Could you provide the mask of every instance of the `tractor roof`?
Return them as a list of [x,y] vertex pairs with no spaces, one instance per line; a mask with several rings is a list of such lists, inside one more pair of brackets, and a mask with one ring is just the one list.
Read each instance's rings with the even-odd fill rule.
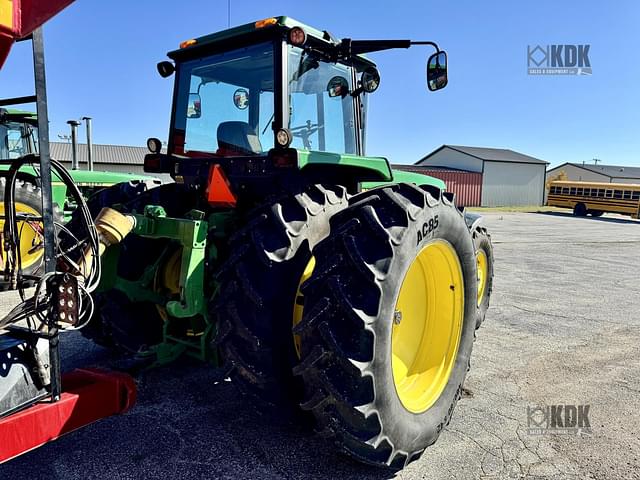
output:
[[37,119],[37,114],[33,112],[15,109],[8,109],[0,108],[0,122],[14,121],[19,122],[24,122],[36,125]]
[[273,17],[242,25],[194,39],[197,44],[210,43],[226,40],[236,37],[252,33],[263,29],[275,27],[282,27],[290,29],[296,26],[303,28],[307,34],[322,39],[324,35],[324,33],[289,17],[283,16]]
[[[180,44],[180,49],[169,52],[168,56],[173,59],[186,57],[206,47],[220,46],[224,48],[228,45],[235,46],[236,41],[246,38],[272,38],[278,30],[287,31],[294,27],[301,27],[307,35],[313,37],[315,42],[323,42],[328,45],[336,45],[340,42],[327,31],[321,31],[287,16],[279,16],[264,19],[185,41]],[[353,56],[363,65],[376,65],[363,55]]]

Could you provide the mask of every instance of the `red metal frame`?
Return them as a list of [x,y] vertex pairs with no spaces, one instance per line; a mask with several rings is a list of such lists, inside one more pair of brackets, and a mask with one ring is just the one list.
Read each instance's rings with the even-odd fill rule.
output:
[[90,369],[78,369],[64,375],[62,380],[64,392],[58,402],[49,401],[37,404],[0,420],[0,464],[58,438],[65,434],[94,422],[105,417],[126,412],[136,403],[136,387],[133,378],[127,374]]

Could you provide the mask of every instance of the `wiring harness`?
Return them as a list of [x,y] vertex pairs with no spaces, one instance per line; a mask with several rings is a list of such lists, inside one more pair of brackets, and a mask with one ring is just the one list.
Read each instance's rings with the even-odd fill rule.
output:
[[[5,263],[4,274],[13,288],[19,291],[21,302],[0,320],[0,329],[22,321],[30,331],[44,333],[56,329],[63,331],[77,330],[84,327],[90,320],[94,309],[91,293],[98,285],[101,273],[100,250],[100,237],[84,198],[68,172],[60,162],[51,158],[51,168],[66,186],[76,204],[82,229],[81,239],[60,222],[54,221],[56,242],[55,247],[55,270],[38,277],[31,277],[23,274],[20,244],[20,234],[25,222],[42,222],[43,218],[17,213],[14,199],[16,181],[20,167],[31,164],[37,171],[38,157],[34,155],[28,155],[13,161],[8,172],[4,199],[5,213],[5,220],[3,232],[3,244],[5,255]],[[78,313],[76,318],[65,315],[61,299],[56,303],[54,299],[68,298],[70,294],[77,301],[77,305],[67,305]],[[25,288],[25,280],[35,281],[35,288],[32,292]],[[67,297],[59,295],[69,290]],[[90,256],[81,254],[90,251]],[[77,289],[78,293],[70,292]],[[89,264],[84,264],[88,258]],[[72,259],[79,258],[79,262]]]

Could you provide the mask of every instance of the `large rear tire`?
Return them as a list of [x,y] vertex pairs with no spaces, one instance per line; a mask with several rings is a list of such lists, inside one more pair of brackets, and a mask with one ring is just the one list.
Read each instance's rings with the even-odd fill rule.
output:
[[329,234],[329,219],[348,205],[345,188],[313,185],[301,192],[284,194],[277,199],[269,200],[250,215],[243,227],[230,238],[231,249],[228,260],[222,266],[217,280],[222,287],[213,307],[219,318],[218,344],[222,355],[231,368],[231,377],[242,393],[257,401],[257,406],[296,405],[300,402],[301,386],[290,371],[297,360],[291,328],[298,283],[305,266],[309,261],[313,247]]
[[323,434],[333,439],[340,449],[363,462],[399,469],[420,456],[424,449],[435,442],[443,428],[447,425],[460,395],[469,365],[476,323],[477,303],[476,261],[471,235],[460,212],[454,206],[452,197],[428,186],[423,190],[407,183],[367,191],[352,198],[349,207],[331,219],[331,235],[314,249],[316,265],[311,277],[302,287],[305,299],[303,320],[293,331],[301,336],[302,359],[294,371],[304,380],[306,398],[301,407],[313,413]]

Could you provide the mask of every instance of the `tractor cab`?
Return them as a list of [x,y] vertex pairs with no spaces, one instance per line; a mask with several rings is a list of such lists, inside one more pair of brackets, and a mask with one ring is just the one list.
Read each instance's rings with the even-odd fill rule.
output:
[[38,154],[38,136],[37,119],[36,115],[30,112],[0,108],[0,159],[15,159],[28,154],[34,153]]
[[[160,141],[150,138],[149,147],[153,154],[145,162],[147,172],[168,172],[182,178],[188,175],[186,158],[208,159],[208,163],[221,163],[230,176],[234,176],[223,159],[244,157],[249,165],[258,165],[252,171],[267,171],[272,165],[297,167],[301,170],[314,164],[350,166],[360,180],[392,180],[386,159],[367,158],[364,162],[367,96],[376,90],[380,82],[380,76],[374,63],[362,54],[393,48],[405,48],[417,44],[426,44],[437,48],[427,63],[428,89],[436,90],[446,86],[446,55],[433,42],[413,42],[406,40],[357,41],[349,39],[337,40],[328,32],[322,32],[285,17],[267,19],[182,43],[181,49],[168,53],[173,62],[163,61],[157,65],[163,78],[175,74],[174,98],[167,155],[160,155]],[[266,165],[261,158],[271,159]]]

